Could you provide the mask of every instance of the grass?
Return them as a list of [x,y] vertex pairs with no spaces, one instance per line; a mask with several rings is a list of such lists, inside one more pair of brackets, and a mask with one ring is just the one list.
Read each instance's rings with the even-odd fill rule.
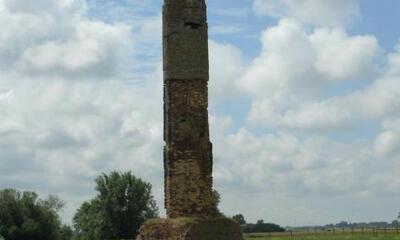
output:
[[336,234],[328,235],[324,235],[318,234],[320,235],[302,236],[296,236],[290,237],[292,236],[282,237],[272,237],[259,235],[253,236],[255,235],[249,235],[245,236],[245,240],[400,240],[400,235],[371,234],[367,234],[345,235]]

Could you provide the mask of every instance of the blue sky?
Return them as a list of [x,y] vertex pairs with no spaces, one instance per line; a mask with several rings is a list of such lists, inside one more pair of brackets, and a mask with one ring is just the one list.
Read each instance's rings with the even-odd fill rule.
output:
[[[341,221],[391,221],[397,216],[400,184],[398,179],[400,167],[400,32],[398,28],[400,4],[397,0],[374,1],[355,0],[208,0],[210,40],[210,120],[212,140],[214,145],[214,186],[222,195],[221,209],[228,215],[242,213],[250,222],[259,219],[284,225],[322,224]],[[68,203],[62,217],[69,223],[77,207],[94,195],[94,178],[102,172],[131,170],[137,175],[152,183],[159,206],[163,209],[162,128],[161,0],[36,0],[34,4],[21,0],[0,0],[0,144],[0,188],[14,188],[37,191],[43,196],[56,193]]]
[[393,47],[397,44],[399,37],[399,32],[396,28],[396,22],[399,21],[400,17],[396,12],[400,7],[400,2],[393,0],[385,1],[384,4],[380,3],[376,1],[367,1],[363,0],[365,1],[360,1],[360,7],[363,14],[359,22],[353,30],[352,32],[356,34],[374,34],[379,40],[381,45],[385,50],[389,51],[393,51]]

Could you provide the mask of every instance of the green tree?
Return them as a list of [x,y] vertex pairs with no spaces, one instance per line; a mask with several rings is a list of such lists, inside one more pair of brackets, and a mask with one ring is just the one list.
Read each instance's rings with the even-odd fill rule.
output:
[[67,225],[62,225],[60,231],[60,235],[59,239],[62,240],[71,240],[73,237],[73,231],[71,227]]
[[140,226],[147,220],[158,216],[158,209],[151,191],[152,187],[150,183],[145,182],[135,176],[130,172],[123,173],[113,172],[108,175],[104,174],[100,175],[96,180],[96,190],[98,193],[96,197],[88,202],[83,203],[74,217],[74,225],[77,231],[77,238],[84,240],[111,239],[130,239],[135,237]]
[[246,224],[246,221],[243,215],[242,214],[239,214],[235,215],[231,218],[234,219],[238,224],[242,225]]
[[219,206],[221,200],[221,196],[217,190],[213,190],[212,195],[212,215],[215,217],[222,217],[225,215],[220,211]]
[[247,228],[244,229],[244,232],[284,232],[285,230],[285,229],[276,224],[270,223],[265,223],[264,220],[260,219],[261,220],[257,220],[256,224]]
[[43,200],[39,198],[37,194],[33,192],[21,192],[11,189],[0,190],[0,236],[1,236],[8,240],[57,240],[61,239],[61,221],[58,213],[65,204],[57,196],[51,196],[47,199]]
[[264,224],[264,220],[263,219],[259,219],[258,221],[257,219],[256,225],[263,225]]

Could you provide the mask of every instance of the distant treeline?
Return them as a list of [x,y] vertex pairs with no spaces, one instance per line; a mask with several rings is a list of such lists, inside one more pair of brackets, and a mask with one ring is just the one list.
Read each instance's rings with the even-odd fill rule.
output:
[[383,228],[381,229],[388,228],[396,228],[400,227],[400,222],[397,220],[390,222],[379,221],[375,222],[355,222],[353,223],[345,221],[342,221],[338,223],[334,224],[330,224],[318,226],[307,226],[296,228],[297,229],[305,229],[309,228],[314,229],[329,229],[338,228],[355,229],[359,229],[366,228],[364,229]]
[[285,232],[286,230],[280,226],[276,224],[272,223],[265,223],[261,220],[260,220],[255,224],[245,224],[241,225],[242,227],[242,231],[245,233],[252,233],[271,232]]
[[331,224],[325,225],[325,227],[348,228],[386,228],[395,228],[399,226],[399,221],[397,220],[395,220],[391,222],[392,223],[382,221],[380,222],[368,222],[351,223],[344,221],[340,222],[336,224]]

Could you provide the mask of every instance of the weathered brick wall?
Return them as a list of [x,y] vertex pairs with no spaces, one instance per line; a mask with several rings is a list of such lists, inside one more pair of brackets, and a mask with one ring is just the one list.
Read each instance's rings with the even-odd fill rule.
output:
[[166,125],[165,170],[166,174],[165,179],[165,194],[167,213],[169,217],[196,216],[200,216],[204,217],[209,215],[211,210],[212,178],[212,146],[209,140],[207,82],[203,80],[167,80],[165,90]]
[[239,224],[230,219],[213,217],[212,194],[212,145],[209,139],[208,106],[208,86],[209,74],[207,25],[205,0],[164,0],[163,19],[164,75],[164,139],[165,143],[164,156],[165,178],[165,205],[169,219],[148,220],[141,228],[137,240],[243,240]]
[[164,77],[164,139],[166,143],[164,153],[165,179],[165,204],[168,216],[172,218],[188,216],[205,217],[209,216],[211,212],[212,182],[212,146],[209,140],[208,109],[208,81],[209,77],[207,21],[206,16],[206,6],[204,0],[165,0],[163,12]]
[[231,219],[220,218],[220,219],[199,220],[197,219],[176,219],[152,220],[144,224],[141,228],[137,240],[243,240],[241,230],[238,224]]
[[206,13],[206,6],[204,0],[164,0],[163,17],[163,51],[164,79],[170,79],[191,80],[195,79],[208,80],[209,76],[208,45],[208,29]]

